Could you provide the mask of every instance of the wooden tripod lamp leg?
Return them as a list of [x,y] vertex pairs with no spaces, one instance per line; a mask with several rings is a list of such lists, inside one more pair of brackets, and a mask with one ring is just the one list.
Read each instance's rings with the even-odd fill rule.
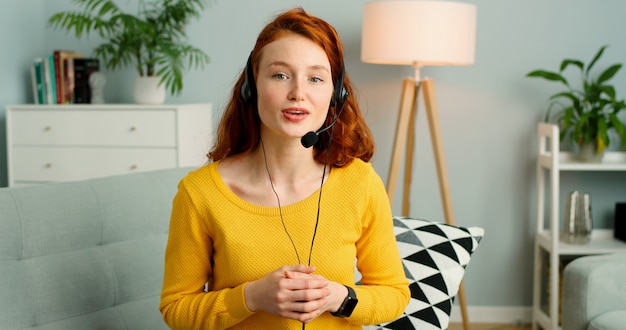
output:
[[416,117],[417,113],[417,100],[419,93],[419,84],[415,84],[415,93],[413,105],[408,120],[408,127],[406,137],[407,138],[406,147],[404,173],[402,207],[402,216],[408,217],[410,212],[410,198],[412,175],[415,144]]
[[434,85],[432,79],[426,79],[421,82],[424,95],[425,106],[429,124],[432,146],[435,158],[436,165],[440,189],[440,193],[443,205],[444,216],[447,224],[455,225],[455,221],[453,211],[451,197],[443,144],[439,122],[439,118],[434,89]]
[[[413,157],[416,104],[418,86],[415,80],[407,78],[403,82],[400,106],[397,122],[387,185],[387,193],[391,204],[393,204],[403,149],[406,151],[405,170],[403,193],[403,216],[408,216],[409,210],[409,196]],[[428,119],[432,145],[435,159],[445,219],[448,224],[455,225],[454,217],[442,139],[433,81],[429,79],[425,79],[418,84],[423,90],[426,111]],[[464,330],[470,330],[469,319],[466,304],[464,285],[461,283],[457,294],[462,316]]]
[[392,151],[392,155],[389,170],[389,174],[387,182],[387,193],[391,204],[393,205],[394,198],[399,172],[399,168],[402,158],[402,151],[406,145],[410,119],[416,105],[415,103],[416,97],[417,86],[414,80],[408,78],[403,80],[403,83],[400,106],[396,127],[395,137]]
[[[425,106],[429,124],[432,146],[435,158],[441,197],[443,205],[444,214],[447,224],[455,225],[455,221],[453,211],[449,183],[440,126],[433,81],[430,79],[426,79],[420,82],[423,91]],[[463,321],[463,326],[465,330],[469,330],[470,328],[463,283],[461,283],[459,288],[458,295]]]

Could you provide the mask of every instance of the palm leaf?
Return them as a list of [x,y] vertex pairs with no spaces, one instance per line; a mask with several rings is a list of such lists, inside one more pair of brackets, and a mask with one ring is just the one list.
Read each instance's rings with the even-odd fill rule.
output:
[[597,84],[601,84],[606,81],[610,80],[621,68],[623,64],[614,64],[607,69],[603,72],[601,74],[597,81]]
[[172,95],[178,94],[183,90],[183,71],[192,68],[203,68],[210,60],[209,56],[202,51],[187,44],[185,30],[191,19],[199,17],[209,0],[163,0],[141,1],[138,12],[134,14],[124,12],[111,0],[73,0],[80,10],[57,13],[50,17],[49,23],[52,27],[74,33],[79,38],[94,32],[106,41],[94,49],[93,55],[100,58],[107,68],[114,70],[127,66],[134,66],[140,76],[157,74],[166,85]]
[[604,45],[606,46],[602,46],[593,58],[590,63],[586,70],[585,75],[585,77],[588,77],[588,75],[591,69],[600,58],[602,55],[604,51],[608,46],[609,45]]
[[[583,62],[573,59],[566,59],[561,62],[558,73],[546,70],[535,70],[528,73],[526,77],[536,77],[551,81],[563,83],[568,89],[550,96],[548,109],[544,120],[548,121],[552,118],[558,123],[561,128],[560,138],[562,142],[566,138],[570,139],[577,144],[595,142],[601,150],[611,142],[609,131],[614,129],[620,137],[622,149],[626,149],[626,125],[618,116],[621,110],[626,109],[626,102],[622,99],[618,99],[615,87],[607,83],[621,70],[622,64],[614,64],[603,70],[595,81],[589,78],[590,71],[598,62],[608,46],[604,45],[598,50],[587,66]],[[570,86],[568,80],[563,74],[568,67],[577,67],[581,72],[580,89]],[[565,101],[564,105],[557,101]]]

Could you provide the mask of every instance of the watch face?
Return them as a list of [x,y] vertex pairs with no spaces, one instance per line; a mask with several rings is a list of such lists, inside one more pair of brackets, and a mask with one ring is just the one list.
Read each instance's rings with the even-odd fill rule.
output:
[[358,299],[354,297],[348,296],[348,298],[344,303],[344,307],[342,312],[343,316],[347,317],[351,315],[355,308],[358,302]]
[[337,312],[330,313],[334,316],[343,317],[347,317],[351,316],[352,313],[356,306],[358,302],[355,291],[351,288],[348,286],[345,287],[348,289],[348,295],[342,303]]

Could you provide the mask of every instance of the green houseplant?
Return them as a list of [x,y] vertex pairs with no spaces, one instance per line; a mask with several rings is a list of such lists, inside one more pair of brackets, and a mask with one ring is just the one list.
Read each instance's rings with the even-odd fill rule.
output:
[[[549,105],[545,118],[546,123],[555,119],[561,129],[560,137],[561,141],[569,139],[577,145],[580,151],[593,149],[596,156],[601,156],[610,142],[609,130],[614,130],[618,135],[621,141],[621,148],[626,150],[626,127],[618,116],[619,112],[626,107],[624,100],[617,98],[614,86],[608,83],[621,68],[623,64],[613,64],[595,78],[590,75],[591,70],[600,58],[607,46],[605,45],[599,49],[591,61],[587,64],[575,59],[564,59],[561,63],[559,71],[536,70],[528,73],[526,77],[535,77],[561,83],[565,86],[566,90],[552,95],[549,99]],[[578,68],[580,72],[580,86],[572,86],[563,74],[566,69],[571,66]],[[551,118],[551,112],[554,108],[558,111]]]
[[111,0],[72,0],[80,7],[79,11],[59,12],[50,17],[49,22],[51,26],[68,32],[73,31],[78,39],[94,31],[106,41],[93,50],[93,56],[101,58],[105,66],[112,70],[131,65],[136,69],[140,77],[160,77],[158,85],[165,84],[171,95],[179,95],[183,87],[183,70],[193,68],[203,68],[209,61],[209,56],[201,50],[186,43],[185,29],[191,18],[198,18],[205,5],[207,0],[171,0],[139,1],[137,14],[125,13]]

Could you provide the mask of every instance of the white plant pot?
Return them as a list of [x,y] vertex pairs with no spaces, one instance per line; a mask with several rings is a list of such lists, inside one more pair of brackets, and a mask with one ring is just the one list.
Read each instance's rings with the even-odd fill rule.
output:
[[149,104],[154,105],[163,104],[165,100],[166,92],[165,88],[165,84],[159,84],[161,77],[155,77],[151,76],[149,77],[145,76],[143,77],[139,77],[135,80],[134,89],[134,99],[137,104]]

